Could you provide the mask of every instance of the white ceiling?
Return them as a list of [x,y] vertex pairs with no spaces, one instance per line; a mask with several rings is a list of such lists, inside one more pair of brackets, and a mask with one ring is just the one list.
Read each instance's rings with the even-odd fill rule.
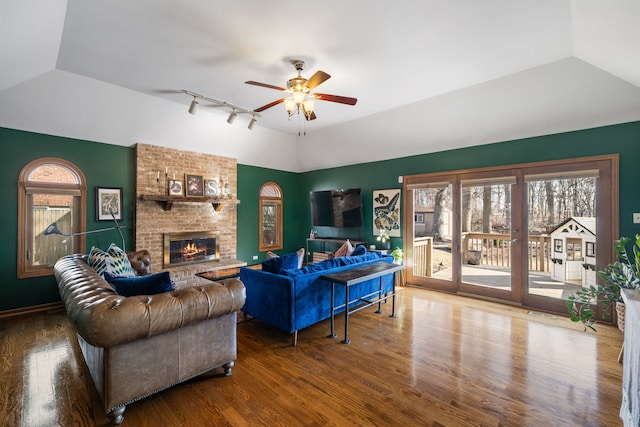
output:
[[[123,145],[142,142],[235,157],[240,163],[296,171],[311,170],[611,124],[640,119],[640,2],[634,0],[398,0],[391,2],[329,0],[313,3],[273,0],[255,1],[149,0],[0,0],[0,126]],[[307,124],[295,117],[290,122],[282,104],[263,112],[254,131],[245,129],[250,117],[240,117],[231,127],[225,121],[228,111],[202,105],[195,117],[186,113],[191,98],[180,92],[185,89],[251,110],[282,97],[281,91],[243,84],[248,79],[283,87],[296,73],[289,60],[294,58],[306,60],[305,78],[322,69],[333,76],[316,91],[359,98],[356,106],[318,101],[315,109],[318,119]]]

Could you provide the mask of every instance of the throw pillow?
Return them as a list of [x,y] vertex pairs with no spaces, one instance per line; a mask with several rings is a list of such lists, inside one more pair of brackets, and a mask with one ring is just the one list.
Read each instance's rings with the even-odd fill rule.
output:
[[105,273],[105,278],[115,289],[118,294],[127,297],[139,295],[148,295],[157,294],[169,291],[174,290],[173,284],[171,281],[169,272],[165,271],[145,276],[133,277],[120,277]]
[[88,259],[88,263],[96,272],[102,276],[107,272],[113,276],[128,277],[135,277],[136,275],[135,271],[132,267],[126,253],[116,245],[112,243],[106,252],[96,247],[92,247]]
[[[304,260],[305,248],[300,248],[296,253],[296,254],[298,258],[297,268],[301,268]],[[270,251],[266,253],[266,256],[267,260],[278,257],[280,255],[278,255],[273,252]]]
[[339,247],[334,253],[334,257],[339,258],[337,257],[349,256],[353,253],[354,249],[349,240],[350,239],[347,239],[344,244]]
[[107,253],[99,248],[93,246],[89,254],[87,262],[88,262],[89,266],[93,268],[96,272],[102,276],[107,270],[111,266],[112,260],[111,256]]
[[136,273],[131,264],[125,251],[123,250],[113,243],[108,248],[107,252],[112,258],[112,262],[111,269],[107,269],[107,272],[113,275],[123,277],[135,277]]
[[276,274],[279,274],[281,270],[293,269],[297,268],[298,262],[298,253],[291,253],[280,256],[272,257],[262,262],[262,270]]
[[357,245],[353,252],[351,256],[356,256],[363,255],[367,253],[367,250],[365,246],[363,245]]

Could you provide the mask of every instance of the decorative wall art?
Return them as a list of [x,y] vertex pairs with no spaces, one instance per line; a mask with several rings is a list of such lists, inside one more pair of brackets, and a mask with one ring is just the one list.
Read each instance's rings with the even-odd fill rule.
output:
[[174,196],[183,196],[183,186],[182,181],[175,180],[171,180],[169,184],[169,195]]
[[202,175],[198,175],[187,174],[185,175],[186,191],[186,197],[204,197],[204,183]]
[[217,198],[220,194],[220,189],[217,180],[213,179],[214,180],[206,180],[205,183],[205,195],[208,197],[215,197]]
[[122,188],[108,188],[96,187],[96,221],[112,221],[113,219],[120,220],[122,219]]
[[400,197],[401,189],[389,189],[387,190],[375,190],[373,194],[373,235],[379,235],[381,229],[387,230],[390,237],[400,237]]

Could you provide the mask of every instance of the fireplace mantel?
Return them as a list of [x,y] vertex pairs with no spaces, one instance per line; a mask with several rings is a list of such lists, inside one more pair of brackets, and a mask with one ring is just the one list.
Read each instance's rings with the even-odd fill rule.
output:
[[217,198],[195,197],[172,196],[160,195],[142,195],[140,200],[150,201],[154,201],[158,203],[164,211],[170,211],[174,203],[210,203],[216,212],[221,211],[225,205],[236,205],[240,203],[240,200],[236,199],[221,199]]

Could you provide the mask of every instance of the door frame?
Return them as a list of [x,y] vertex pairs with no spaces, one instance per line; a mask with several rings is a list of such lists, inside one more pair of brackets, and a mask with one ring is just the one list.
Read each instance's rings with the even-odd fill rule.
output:
[[[596,270],[602,269],[615,260],[615,252],[612,243],[619,238],[619,197],[618,178],[619,154],[606,155],[488,167],[483,168],[446,171],[403,176],[404,208],[404,216],[403,227],[406,269],[405,276],[409,285],[459,294],[469,295],[465,286],[461,286],[461,270],[462,260],[460,248],[461,218],[460,182],[465,177],[514,176],[517,182],[512,187],[512,196],[517,191],[524,197],[524,203],[519,203],[512,197],[512,223],[519,223],[518,231],[512,231],[512,238],[518,238],[521,244],[512,246],[512,260],[520,260],[519,265],[512,267],[512,278],[516,285],[512,287],[511,295],[505,298],[504,293],[489,291],[482,295],[472,294],[473,297],[496,300],[504,303],[521,305],[561,313],[567,312],[563,300],[550,301],[550,298],[528,293],[528,272],[527,257],[528,245],[523,243],[528,241],[528,209],[525,208],[526,198],[525,176],[549,173],[561,169],[566,172],[597,168],[601,173],[597,182],[596,201],[596,224],[598,244],[596,246]],[[413,190],[421,185],[446,181],[451,182],[453,190],[452,199],[452,282],[432,278],[414,277],[413,272],[414,203]]]

